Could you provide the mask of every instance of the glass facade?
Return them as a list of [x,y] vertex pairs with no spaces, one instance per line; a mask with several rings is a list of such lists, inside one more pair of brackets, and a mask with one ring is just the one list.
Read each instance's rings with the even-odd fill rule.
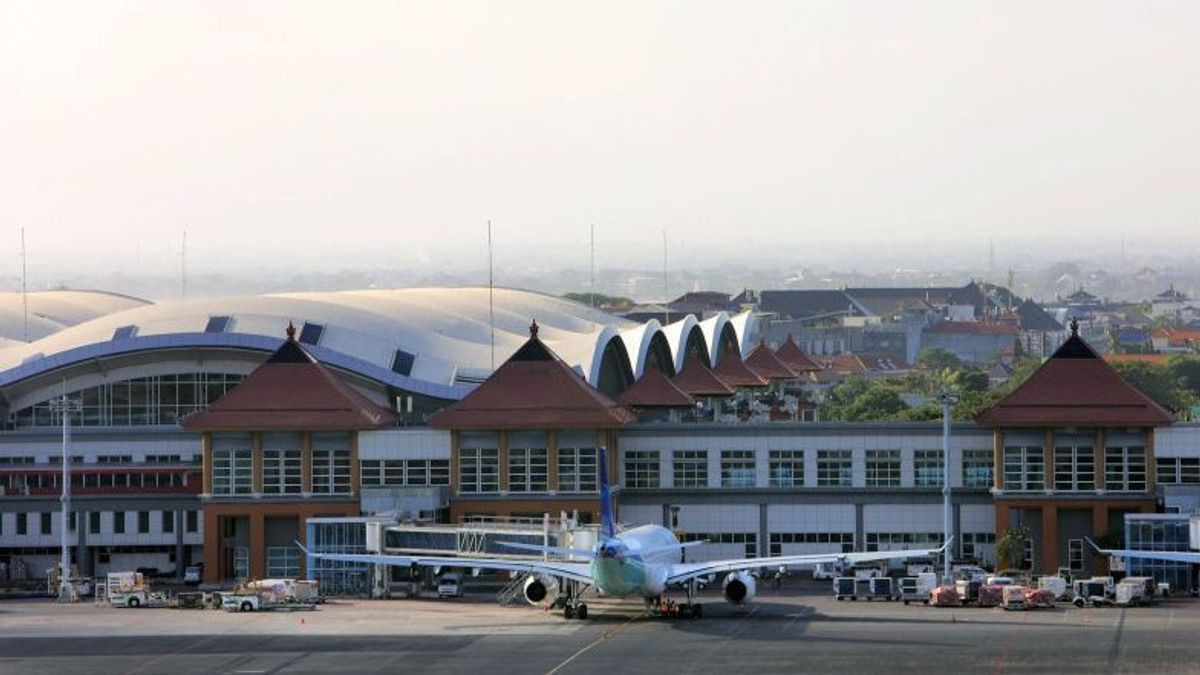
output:
[[769,463],[769,479],[771,487],[803,487],[805,478],[804,459],[804,450],[771,450],[768,455]]
[[[1126,548],[1136,550],[1167,551],[1187,551],[1189,547],[1189,520],[1187,515],[1172,516],[1131,514],[1125,517]],[[1191,564],[1179,562],[1151,560],[1132,558],[1127,561],[1127,575],[1132,576],[1152,576],[1158,582],[1170,583],[1173,593],[1190,592],[1194,585]]]
[[595,448],[586,447],[584,448],[559,448],[557,453],[558,465],[558,492],[594,492],[598,490],[598,474],[597,453]]
[[510,448],[509,453],[509,491],[514,492],[532,492],[543,493],[548,490],[548,452],[546,448]]
[[[307,579],[318,581],[322,594],[329,596],[347,596],[368,597],[370,590],[371,564],[344,562],[310,557],[307,569]],[[366,554],[366,525],[362,522],[319,522],[311,519],[307,525],[307,544],[311,551],[322,553]]]
[[901,462],[899,450],[867,450],[865,462],[866,482],[866,487],[899,487],[901,483]]
[[1036,490],[1045,490],[1045,468],[1043,447],[1037,446],[1005,446],[1003,460],[1004,480],[1004,489],[1013,491]]
[[673,451],[673,475],[674,487],[681,488],[689,487],[694,488],[700,488],[707,487],[708,473],[708,462],[707,451],[699,450],[690,450],[686,451]]
[[630,451],[625,453],[625,488],[640,488],[647,489],[660,487],[660,455],[658,451]]
[[970,488],[991,488],[993,477],[993,454],[991,450],[979,449],[965,449],[962,454],[962,474],[963,487]]
[[746,488],[755,486],[755,452],[751,450],[728,450],[721,452],[721,486],[727,488]]
[[[175,425],[182,416],[206,408],[242,380],[243,375],[201,372],[154,376],[108,383],[68,393],[68,399],[78,403],[82,411],[71,420],[76,426],[93,427]],[[55,410],[50,400],[10,413],[10,420],[17,427],[51,427],[61,425],[61,413]]]
[[852,452],[848,450],[822,450],[818,452],[817,465],[817,484],[821,487],[851,487],[853,478]]
[[942,487],[944,480],[943,454],[941,450],[915,450],[914,455],[914,487]]

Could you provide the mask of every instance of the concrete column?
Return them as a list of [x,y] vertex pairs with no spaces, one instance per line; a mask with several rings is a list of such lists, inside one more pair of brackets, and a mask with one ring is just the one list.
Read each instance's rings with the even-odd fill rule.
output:
[[[1093,531],[1092,536],[1094,542],[1107,534],[1108,524],[1108,509],[1106,504],[1102,503],[1097,503],[1092,506],[1093,516]],[[1106,574],[1109,571],[1108,566],[1108,560],[1106,556],[1099,556],[1099,560],[1094,563],[1095,567],[1094,573],[1098,575]],[[1089,555],[1085,550],[1085,558]]]
[[1003,434],[1001,430],[997,429],[993,431],[993,481],[995,489],[1000,490],[1004,490],[1003,455]]
[[548,478],[548,491],[552,494],[556,493],[559,488],[558,473],[558,435],[556,430],[547,430],[547,444],[548,462],[547,466]]
[[953,558],[957,557],[961,557],[963,548],[963,534],[961,522],[961,503],[952,503],[952,532],[955,539],[947,554]]
[[1105,474],[1105,451],[1106,439],[1104,429],[1098,429],[1095,431],[1094,446],[1094,463],[1096,474],[1095,479],[1095,483],[1097,491],[1102,491],[1106,489]]
[[252,493],[256,495],[261,495],[263,488],[263,469],[262,446],[262,434],[258,432],[254,432],[251,437],[252,441],[251,445],[252,461]]
[[764,502],[759,504],[759,520],[758,543],[758,553],[759,557],[766,557],[770,555],[769,538],[768,504]]
[[501,494],[507,494],[510,486],[509,467],[509,440],[507,431],[497,431],[498,466],[499,488]]
[[209,432],[203,432],[202,437],[202,493],[207,494],[211,494],[213,469],[212,456],[212,434]]
[[176,578],[182,580],[185,566],[184,553],[184,528],[185,524],[184,511],[178,509],[170,513],[169,517],[173,518],[175,525],[174,529],[175,539]]
[[451,498],[457,496],[459,492],[460,440],[460,432],[456,430],[451,430],[450,435],[451,452],[450,463],[450,481],[449,490]]
[[256,509],[250,513],[248,518],[250,531],[249,542],[249,551],[250,557],[249,564],[251,578],[261,579],[266,576],[265,521],[263,511]]
[[78,510],[75,511],[76,525],[76,564],[78,571],[81,576],[92,576],[91,553],[88,546],[85,534],[90,518],[89,512]]
[[301,495],[307,497],[312,495],[312,470],[313,466],[312,457],[312,432],[302,432],[301,437]]
[[203,530],[203,558],[204,562],[203,579],[205,583],[216,583],[223,580],[225,571],[221,569],[222,553],[222,547],[219,526],[219,517],[212,508],[205,508],[200,511],[204,521]]
[[[1047,505],[1042,507],[1042,571],[1046,574],[1054,574],[1057,570],[1059,561],[1058,548],[1058,529],[1057,506]],[[1035,566],[1037,561],[1035,556]]]
[[1155,494],[1157,479],[1155,445],[1155,433],[1153,427],[1148,427],[1144,429],[1145,439],[1146,482],[1146,491],[1151,495]]
[[[1055,460],[1054,437],[1054,433],[1053,429],[1048,428],[1045,433],[1044,448],[1045,484],[1045,490],[1054,490],[1054,464]],[[1050,570],[1051,573],[1055,570]]]
[[865,529],[864,506],[862,503],[855,503],[855,523],[854,546],[854,551],[865,551]]
[[349,450],[350,458],[350,494],[356,497],[361,494],[361,466],[359,458],[359,436],[357,431],[351,431],[350,446]]

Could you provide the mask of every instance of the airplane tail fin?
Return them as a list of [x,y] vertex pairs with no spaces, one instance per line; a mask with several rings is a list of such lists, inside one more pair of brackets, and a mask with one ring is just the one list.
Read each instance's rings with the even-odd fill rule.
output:
[[616,532],[612,498],[609,477],[607,453],[607,448],[602,447],[598,449],[600,496],[600,515],[601,523],[600,534],[605,539],[614,537]]

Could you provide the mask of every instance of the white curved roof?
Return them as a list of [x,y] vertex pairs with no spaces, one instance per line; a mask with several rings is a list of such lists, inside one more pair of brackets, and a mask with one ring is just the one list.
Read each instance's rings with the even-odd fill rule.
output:
[[[490,313],[488,288],[416,288],[410,289],[299,293],[204,298],[163,302],[115,312],[44,336],[30,344],[12,343],[0,347],[0,384],[9,383],[38,371],[68,364],[74,358],[94,358],[115,353],[125,344],[128,350],[197,345],[266,348],[282,339],[289,321],[301,329],[306,322],[324,325],[323,335],[313,350],[319,358],[341,355],[374,371],[390,374],[398,348],[414,355],[411,371],[405,378],[434,386],[412,389],[437,396],[459,396],[492,372],[493,360],[491,318],[494,314],[494,365],[499,365],[528,338],[531,319],[539,322],[539,337],[592,383],[599,377],[601,356],[607,343],[636,324],[564,299],[540,293],[502,288],[494,289],[494,310]],[[211,316],[231,317],[224,334],[204,333]],[[133,336],[117,336],[118,329],[134,325]]]
[[[14,342],[34,341],[69,327],[103,316],[131,308],[151,304],[135,297],[100,291],[65,290],[34,291],[24,295],[18,292],[0,292],[0,349]],[[26,297],[28,304],[28,314],[26,319]]]

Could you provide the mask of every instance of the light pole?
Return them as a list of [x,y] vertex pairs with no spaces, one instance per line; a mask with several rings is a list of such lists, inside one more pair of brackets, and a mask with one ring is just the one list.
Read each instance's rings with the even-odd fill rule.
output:
[[[943,392],[938,396],[942,404],[943,430],[942,448],[943,452],[943,519],[944,523],[943,542],[944,546],[953,535],[953,525],[950,481],[951,477],[950,464],[950,437],[952,408],[958,399],[957,393],[949,392]],[[943,551],[943,581],[949,583],[951,575],[951,562],[950,547]]]
[[58,596],[58,602],[72,602],[72,596],[70,578],[70,533],[69,528],[71,508],[70,499],[70,422],[70,415],[81,410],[80,401],[69,400],[65,391],[60,399],[51,402],[52,408],[61,412],[62,428],[62,475],[61,502],[62,508],[60,532],[61,536],[60,582]]

